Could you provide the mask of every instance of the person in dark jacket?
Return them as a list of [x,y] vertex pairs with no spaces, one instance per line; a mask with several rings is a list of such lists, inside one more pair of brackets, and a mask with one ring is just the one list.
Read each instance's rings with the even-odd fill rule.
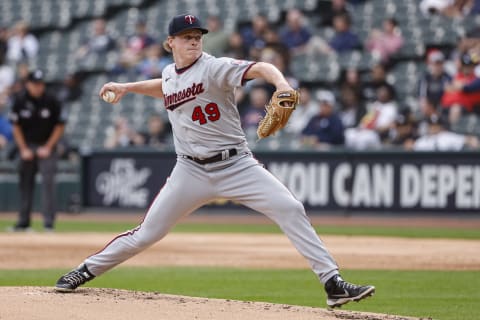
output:
[[46,231],[52,231],[54,227],[55,211],[55,178],[57,159],[55,148],[64,131],[66,116],[59,101],[53,96],[46,92],[46,85],[44,81],[44,73],[40,70],[29,72],[25,86],[25,90],[15,96],[10,116],[10,120],[13,126],[13,135],[20,154],[19,173],[20,201],[20,209],[17,223],[12,227],[10,231],[30,231],[32,205],[35,183],[35,176],[38,170],[42,176],[42,196],[44,227]]
[[303,140],[304,144],[312,146],[316,148],[329,147],[333,145],[340,145],[344,144],[344,127],[341,118],[335,111],[335,96],[329,91],[320,91],[317,99],[320,105],[319,112],[316,116],[313,116],[305,128],[302,132]]

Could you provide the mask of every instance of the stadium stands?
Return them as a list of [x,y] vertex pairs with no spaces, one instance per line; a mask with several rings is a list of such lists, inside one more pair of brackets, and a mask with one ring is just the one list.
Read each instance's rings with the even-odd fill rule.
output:
[[[60,82],[66,74],[77,72],[85,74],[82,97],[68,106],[70,111],[67,134],[72,144],[82,147],[101,147],[105,136],[105,129],[118,114],[128,115],[135,127],[142,128],[151,113],[158,112],[165,116],[162,101],[129,94],[117,107],[108,107],[96,96],[100,86],[107,81],[140,80],[139,76],[132,74],[112,75],[108,74],[118,59],[119,51],[115,50],[104,54],[92,54],[81,60],[76,60],[74,53],[90,30],[91,23],[95,18],[104,17],[107,21],[107,29],[116,39],[133,32],[137,20],[144,19],[150,34],[160,41],[165,38],[168,18],[181,12],[194,12],[204,19],[213,13],[221,17],[226,31],[234,31],[238,24],[249,20],[259,12],[265,13],[272,24],[277,24],[285,10],[297,7],[307,14],[313,33],[327,39],[333,34],[330,29],[316,27],[316,16],[309,14],[318,5],[316,0],[267,0],[263,1],[179,0],[174,1],[160,0],[47,0],[43,1],[29,0],[0,0],[0,19],[3,25],[12,25],[20,19],[28,21],[32,32],[37,35],[40,42],[40,55],[31,63],[31,67],[43,67],[47,73],[47,79],[52,82]],[[399,104],[415,105],[416,85],[418,78],[425,69],[424,57],[427,49],[431,47],[453,48],[460,37],[479,22],[479,17],[469,16],[462,19],[453,19],[440,16],[424,17],[419,9],[417,0],[368,0],[354,6],[353,27],[363,42],[374,27],[379,27],[386,17],[394,16],[399,22],[399,26],[406,41],[404,46],[394,57],[389,79],[398,91]],[[377,61],[375,56],[365,51],[354,51],[344,54],[326,56],[319,59],[318,55],[306,53],[293,57],[290,68],[293,76],[304,83],[331,85],[337,82],[343,69],[351,67],[366,71]],[[475,115],[466,119],[458,127],[469,133],[480,134],[480,125]],[[283,147],[282,137],[277,137],[276,147]]]

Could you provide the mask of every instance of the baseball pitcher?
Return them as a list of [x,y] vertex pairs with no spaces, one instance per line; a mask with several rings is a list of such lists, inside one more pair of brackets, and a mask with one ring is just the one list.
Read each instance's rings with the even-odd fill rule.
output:
[[278,224],[295,247],[307,260],[326,290],[328,307],[338,307],[350,301],[357,301],[373,294],[376,289],[372,286],[359,286],[344,281],[339,274],[338,266],[311,225],[302,203],[295,199],[291,192],[253,157],[248,147],[235,102],[235,88],[243,85],[247,80],[260,78],[274,85],[277,89],[267,107],[267,115],[258,128],[259,138],[264,138],[283,127],[298,101],[297,92],[291,88],[280,71],[269,63],[233,60],[229,58],[216,58],[202,51],[202,35],[208,33],[194,14],[176,15],[169,24],[168,37],[163,46],[173,53],[174,63],[163,69],[162,78],[128,83],[107,83],[99,91],[100,96],[107,94],[111,103],[118,103],[126,93],[132,93],[146,95],[164,100],[173,131],[177,162],[171,174],[151,205],[139,226],[116,237],[100,251],[87,258],[75,269],[61,277],[56,284],[56,291],[68,292],[102,274],[145,249],[165,236],[178,220],[211,201],[218,198],[230,199],[264,214]]

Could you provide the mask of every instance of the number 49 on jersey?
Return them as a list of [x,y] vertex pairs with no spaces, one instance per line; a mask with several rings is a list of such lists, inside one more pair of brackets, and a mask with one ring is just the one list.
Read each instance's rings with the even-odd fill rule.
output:
[[220,119],[220,111],[217,104],[212,102],[208,103],[203,109],[201,106],[197,106],[193,109],[192,116],[192,121],[199,121],[200,125],[206,124],[209,121],[214,122]]

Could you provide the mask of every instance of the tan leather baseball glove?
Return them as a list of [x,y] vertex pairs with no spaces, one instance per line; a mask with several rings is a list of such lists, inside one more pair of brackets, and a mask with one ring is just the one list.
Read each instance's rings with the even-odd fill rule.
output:
[[266,106],[266,115],[260,122],[257,131],[258,138],[261,139],[269,136],[275,133],[286,125],[291,114],[298,104],[299,98],[299,94],[296,90],[282,91],[276,90],[273,94],[269,102]]

